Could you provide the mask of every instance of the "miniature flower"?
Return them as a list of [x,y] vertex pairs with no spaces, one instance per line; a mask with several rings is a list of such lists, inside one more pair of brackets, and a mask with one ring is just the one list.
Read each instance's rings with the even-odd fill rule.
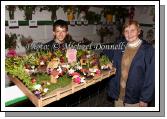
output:
[[30,72],[30,70],[29,69],[25,69],[25,71],[28,75]]
[[94,76],[94,73],[91,73],[92,76]]
[[42,62],[41,60],[40,65],[44,65],[45,64],[43,60]]
[[50,83],[48,82],[45,84],[50,85]]
[[34,78],[30,80],[32,81],[30,82],[35,83],[36,81],[36,79]]
[[83,83],[87,82],[85,81],[85,77],[81,77],[81,81],[79,82]]
[[41,92],[37,90],[35,90],[34,93],[39,99],[41,96]]
[[32,69],[36,68],[34,67],[36,66],[31,66]]
[[81,84],[81,79],[82,78],[78,77],[74,79],[74,82],[79,84],[80,82]]
[[99,74],[101,73],[100,70],[96,70],[96,74],[100,75]]
[[77,66],[77,69],[81,70],[83,68],[81,66]]
[[34,89],[39,90],[40,90],[41,86],[40,84],[36,84],[34,87]]
[[7,55],[7,57],[12,57],[16,56],[16,51],[13,49],[9,49]]
[[35,90],[34,93],[35,95],[39,95],[41,92],[37,90]]
[[70,74],[74,73],[75,70],[73,69],[69,69],[71,70],[68,70],[69,75]]
[[77,72],[74,72],[70,75],[74,76],[77,75],[75,76],[79,76],[81,75]]
[[44,88],[43,92],[46,93],[49,89],[48,88]]
[[59,73],[60,75],[62,72],[62,70],[60,66],[59,65],[57,70]]

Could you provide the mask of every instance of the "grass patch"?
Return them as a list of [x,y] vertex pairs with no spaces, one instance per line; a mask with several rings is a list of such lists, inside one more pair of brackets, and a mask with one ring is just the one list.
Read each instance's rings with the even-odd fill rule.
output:
[[61,77],[59,77],[57,83],[49,85],[46,87],[49,89],[48,93],[58,88],[61,88],[66,86],[70,84],[72,80],[72,78],[68,76],[66,74]]
[[57,80],[57,83],[53,84],[53,83],[50,83],[50,80],[50,76],[48,74],[44,73],[38,73],[33,76],[36,78],[36,82],[39,84],[41,84],[45,81],[46,82],[47,81],[48,82],[51,84],[49,85],[44,86],[49,89],[47,93],[48,93],[56,89],[64,87],[70,84],[72,80],[73,79],[66,74],[61,77],[60,76]]

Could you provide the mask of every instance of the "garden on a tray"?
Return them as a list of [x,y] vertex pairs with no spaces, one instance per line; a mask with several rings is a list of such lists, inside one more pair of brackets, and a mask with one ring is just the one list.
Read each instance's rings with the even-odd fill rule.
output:
[[85,83],[86,81],[91,79],[96,76],[101,75],[101,73],[105,70],[109,70],[112,68],[112,64],[108,58],[108,57],[104,55],[100,55],[96,53],[91,50],[84,50],[78,49],[80,50],[72,49],[68,49],[64,50],[57,50],[53,52],[47,51],[40,51],[32,53],[31,53],[21,56],[14,55],[6,57],[5,62],[5,70],[7,74],[18,79],[35,95],[39,98],[43,97],[51,92],[56,89],[64,87],[74,82],[78,84]]

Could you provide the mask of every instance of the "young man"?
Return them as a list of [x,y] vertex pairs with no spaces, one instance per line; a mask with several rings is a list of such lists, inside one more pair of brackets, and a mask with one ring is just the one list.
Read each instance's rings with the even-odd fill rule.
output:
[[62,20],[56,20],[58,21],[54,22],[53,27],[53,36],[54,36],[53,40],[52,40],[45,44],[51,51],[53,51],[60,48],[65,48],[65,43],[67,43],[74,42],[68,32],[68,23],[66,21]]
[[115,106],[120,106],[141,107],[147,107],[148,105],[153,99],[155,83],[155,57],[154,48],[143,40],[139,39],[140,29],[140,27],[137,21],[126,22],[123,28],[123,33],[126,39],[127,43],[124,50],[115,50],[112,55],[112,59],[114,63],[114,67],[116,67],[117,71],[116,70],[116,75],[109,80],[108,89],[108,94],[114,101],[115,99]]

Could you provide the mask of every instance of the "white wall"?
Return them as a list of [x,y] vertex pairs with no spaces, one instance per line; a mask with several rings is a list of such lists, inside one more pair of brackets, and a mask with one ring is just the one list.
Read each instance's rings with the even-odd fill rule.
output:
[[[44,43],[52,39],[52,26],[50,25],[41,25],[43,26],[39,26],[36,28],[30,28],[27,26],[20,26],[19,28],[13,29],[9,29],[8,25],[6,28],[6,33],[10,33],[10,32],[23,35],[26,37],[31,36],[34,41],[37,42],[42,42]],[[100,26],[92,25],[85,26],[83,25],[79,26],[75,25],[76,26],[70,26],[69,24],[69,32],[72,36],[74,40],[79,41],[83,39],[83,37],[85,37],[95,42],[99,42],[100,41],[100,37],[96,34],[96,28]],[[134,19],[138,20],[141,23],[151,24],[155,23],[152,21],[152,16],[150,16],[150,12],[152,8],[151,6],[135,6],[135,14]],[[38,8],[32,18],[34,20],[50,20],[51,13],[45,10],[41,12],[40,13]],[[18,20],[24,20],[24,12],[17,9],[15,12],[15,19]],[[61,7],[57,12],[57,18],[60,19],[67,20],[63,10]],[[101,9],[100,8],[92,7],[88,10],[95,11],[96,13],[100,13]],[[144,37],[145,37],[147,32],[150,28],[151,27],[142,27],[144,31]],[[9,19],[9,15],[7,9],[5,12],[5,20],[7,20]],[[116,38],[118,34],[115,28],[114,33],[114,37],[113,35],[111,39],[115,39],[115,36]],[[112,42],[109,37],[104,38],[106,39],[105,42]]]

